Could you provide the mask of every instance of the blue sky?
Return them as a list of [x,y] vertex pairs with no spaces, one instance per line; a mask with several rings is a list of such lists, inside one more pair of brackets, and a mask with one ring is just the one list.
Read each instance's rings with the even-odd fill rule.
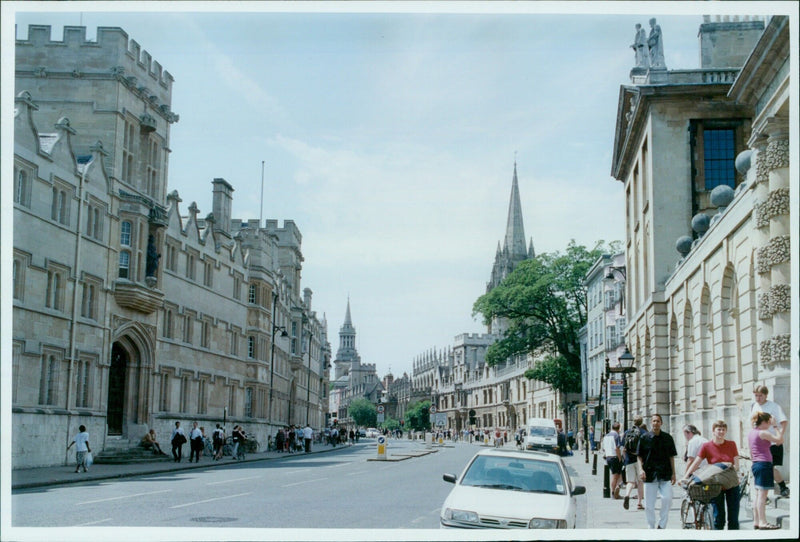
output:
[[[172,108],[181,118],[172,128],[169,186],[180,193],[184,211],[195,200],[203,216],[211,210],[211,180],[222,176],[235,187],[233,215],[244,219],[258,218],[262,159],[265,163],[264,218],[294,219],[303,234],[303,284],[314,291],[313,310],[327,315],[329,336],[335,353],[349,295],[361,360],[376,364],[381,376],[390,369],[397,376],[411,370],[412,360],[425,350],[448,347],[456,334],[485,330],[471,315],[472,302],[485,291],[498,241],[504,236],[512,173],[516,155],[526,234],[538,253],[563,250],[572,238],[587,246],[624,237],[623,186],[609,176],[619,85],[629,83],[635,25],[656,16],[663,32],[667,68],[699,68],[698,29],[704,13],[747,9],[747,14],[762,14],[765,8],[743,3],[629,3],[313,4],[211,3],[148,3],[146,14],[140,4],[90,4],[52,3],[23,4],[16,15],[17,37],[26,37],[28,24],[53,24],[53,39],[61,39],[63,25],[86,25],[88,37],[94,39],[97,26],[120,26],[175,77]],[[4,46],[12,23],[3,16]]]

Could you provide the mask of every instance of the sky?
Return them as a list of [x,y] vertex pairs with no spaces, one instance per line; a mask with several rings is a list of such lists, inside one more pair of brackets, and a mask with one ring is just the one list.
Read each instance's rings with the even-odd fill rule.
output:
[[[211,211],[212,179],[222,177],[234,187],[233,217],[262,219],[294,220],[302,234],[302,286],[313,290],[312,310],[327,318],[329,340],[334,354],[349,298],[361,361],[376,364],[378,375],[411,373],[413,360],[425,352],[448,348],[457,334],[486,332],[479,316],[472,318],[472,303],[485,292],[498,243],[504,238],[513,170],[516,161],[526,238],[532,239],[536,253],[563,251],[571,240],[591,248],[597,242],[624,239],[624,198],[621,184],[610,176],[619,87],[630,83],[635,25],[655,16],[662,29],[666,64],[669,69],[699,68],[698,30],[704,13],[764,14],[764,4],[623,2],[603,3],[344,3],[316,4],[276,3],[34,3],[17,5],[15,18],[18,38],[26,38],[28,24],[52,24],[52,39],[62,39],[63,25],[86,25],[88,39],[95,40],[97,26],[119,26],[174,77],[172,109],[181,118],[171,129],[168,189],[180,192],[183,214],[195,200],[203,217]],[[4,45],[14,26],[3,17]]]

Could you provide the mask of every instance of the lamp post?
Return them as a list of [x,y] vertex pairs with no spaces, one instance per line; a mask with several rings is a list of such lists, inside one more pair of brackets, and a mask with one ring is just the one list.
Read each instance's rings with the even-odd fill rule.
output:
[[606,373],[618,373],[622,374],[623,384],[623,396],[622,400],[623,404],[623,418],[625,431],[628,427],[628,391],[627,374],[635,373],[637,370],[634,364],[635,358],[629,351],[628,347],[626,346],[624,353],[618,356],[618,364],[614,367],[610,367],[608,358],[606,358]]
[[273,293],[273,309],[272,332],[271,348],[270,367],[270,382],[269,405],[269,415],[270,431],[272,431],[273,420],[274,384],[273,386],[274,378],[275,339],[277,331],[281,330],[281,337],[288,337],[288,334],[284,326],[278,326],[274,324],[275,318],[276,306],[278,295]]

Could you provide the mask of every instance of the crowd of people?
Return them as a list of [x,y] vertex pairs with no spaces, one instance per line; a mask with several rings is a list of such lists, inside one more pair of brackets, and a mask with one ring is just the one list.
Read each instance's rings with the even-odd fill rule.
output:
[[[653,414],[650,419],[651,428],[648,432],[642,416],[633,417],[633,425],[620,435],[620,424],[616,421],[599,442],[597,448],[604,458],[610,473],[610,491],[613,498],[622,500],[624,509],[629,510],[633,490],[636,489],[637,509],[644,510],[648,527],[652,529],[666,529],[675,483],[686,486],[699,480],[704,468],[712,466],[720,470],[730,469],[738,475],[740,454],[735,441],[727,439],[728,425],[725,420],[717,420],[712,425],[710,439],[705,439],[695,425],[687,424],[682,429],[686,444],[683,459],[686,465],[682,478],[678,481],[675,460],[678,455],[673,437],[662,429],[663,421],[661,414]],[[789,497],[789,490],[778,468],[783,464],[783,440],[788,421],[780,405],[767,399],[768,389],[764,385],[756,387],[749,420],[750,429],[745,438],[749,449],[755,495],[753,501],[754,528],[758,530],[773,530],[779,527],[767,522],[765,508],[768,493],[776,488],[782,497]],[[714,529],[739,530],[740,486],[729,484],[711,501]],[[595,450],[594,434],[590,427],[588,444]],[[582,429],[576,437],[579,449],[584,445]],[[661,505],[656,518],[656,502],[659,497]]]

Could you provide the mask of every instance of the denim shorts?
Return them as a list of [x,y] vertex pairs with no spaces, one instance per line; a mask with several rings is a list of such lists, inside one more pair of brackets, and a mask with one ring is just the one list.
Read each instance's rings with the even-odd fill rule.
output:
[[753,462],[752,466],[752,470],[754,481],[754,485],[757,489],[766,490],[772,490],[774,487],[773,464],[770,462],[760,462]]

